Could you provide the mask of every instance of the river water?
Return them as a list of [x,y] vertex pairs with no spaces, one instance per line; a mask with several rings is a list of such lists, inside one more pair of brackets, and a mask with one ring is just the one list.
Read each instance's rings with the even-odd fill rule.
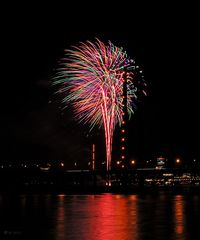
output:
[[96,195],[70,195],[60,194],[56,195],[46,194],[24,194],[18,195],[0,194],[0,239],[4,239],[49,240],[144,240],[148,239],[151,240],[187,240],[200,239],[200,225],[199,221],[200,217],[200,196],[197,194],[172,194],[165,192],[161,192],[154,194],[133,194],[129,195],[113,194],[109,193]]

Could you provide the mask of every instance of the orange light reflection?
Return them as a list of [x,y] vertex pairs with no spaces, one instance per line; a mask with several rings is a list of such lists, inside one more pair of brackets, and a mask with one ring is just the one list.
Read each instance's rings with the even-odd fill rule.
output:
[[96,240],[102,240],[102,235],[104,239],[112,239],[116,240],[129,239],[136,240],[138,239],[137,210],[137,196],[126,196],[118,195],[114,196],[109,194],[103,198],[96,207],[101,210],[102,217],[97,217],[95,224],[97,229],[99,229],[99,234],[96,235]]
[[65,222],[66,224],[65,214],[64,201],[65,195],[61,194],[59,195],[58,196],[58,205],[59,203],[58,207],[57,216],[56,220],[57,218],[56,233],[56,240],[64,240],[66,239],[65,232]]
[[175,230],[176,238],[184,240],[185,238],[185,228],[184,230],[185,223],[184,206],[183,196],[179,195],[178,195],[176,196],[175,197],[174,209],[175,211],[175,222],[174,220],[175,226]]

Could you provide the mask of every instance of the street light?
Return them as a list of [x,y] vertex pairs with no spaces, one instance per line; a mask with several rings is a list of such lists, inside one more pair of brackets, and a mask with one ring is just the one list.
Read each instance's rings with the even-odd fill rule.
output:
[[181,162],[180,158],[177,158],[176,161],[177,164],[180,164]]
[[60,165],[62,166],[60,167],[64,167],[64,163],[62,161]]
[[131,163],[133,166],[135,164],[135,160],[132,160]]

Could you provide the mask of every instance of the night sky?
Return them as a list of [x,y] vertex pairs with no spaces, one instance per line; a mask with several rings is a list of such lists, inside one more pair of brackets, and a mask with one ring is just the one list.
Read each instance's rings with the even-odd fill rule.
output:
[[143,5],[132,8],[126,4],[115,8],[105,6],[92,8],[96,11],[81,11],[81,7],[69,5],[62,6],[56,5],[49,9],[38,6],[26,6],[22,9],[18,6],[9,7],[5,9],[6,13],[2,20],[1,37],[3,41],[1,45],[1,60],[2,64],[1,81],[1,162],[40,161],[63,161],[69,165],[74,161],[84,161],[90,153],[91,142],[96,142],[99,156],[104,144],[102,130],[97,129],[89,135],[87,126],[80,125],[74,120],[71,109],[62,112],[61,97],[53,94],[55,90],[51,85],[51,80],[55,72],[58,60],[63,56],[63,50],[81,41],[92,40],[97,37],[104,42],[110,40],[116,45],[124,48],[131,57],[143,68],[148,87],[148,96],[138,104],[138,108],[129,125],[128,145],[130,157],[137,158],[141,161],[163,155],[172,159],[179,156],[187,161],[194,158],[199,159],[199,89],[198,85],[199,77],[199,50],[198,21],[194,6],[177,6],[173,5],[151,6]]

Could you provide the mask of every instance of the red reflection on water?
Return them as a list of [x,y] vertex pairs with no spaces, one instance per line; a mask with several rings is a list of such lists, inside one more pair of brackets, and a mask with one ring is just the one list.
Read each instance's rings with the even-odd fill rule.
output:
[[106,239],[115,240],[138,240],[137,208],[138,196],[129,196],[106,194],[96,195],[71,196],[73,197],[59,195],[56,218],[56,240],[72,239],[89,240],[108,240]]
[[59,199],[58,203],[59,203],[57,211],[56,222],[57,223],[56,226],[56,240],[66,240],[65,231],[65,222],[66,224],[65,216],[65,212],[64,201],[65,195],[58,195],[58,201]]
[[[96,228],[96,235],[94,239],[98,240],[107,239],[121,240],[125,239],[129,239],[136,240],[137,238],[137,233],[138,233],[136,220],[137,214],[136,206],[137,196],[129,196],[115,195],[117,196],[109,195],[104,195],[104,197],[98,200],[96,207],[99,209],[99,216],[95,220],[93,227]],[[94,228],[93,228],[91,234],[94,235]]]
[[175,232],[177,239],[185,240],[185,222],[184,205],[183,196],[179,195],[178,195],[176,196],[175,197],[174,210],[175,214],[174,216]]

